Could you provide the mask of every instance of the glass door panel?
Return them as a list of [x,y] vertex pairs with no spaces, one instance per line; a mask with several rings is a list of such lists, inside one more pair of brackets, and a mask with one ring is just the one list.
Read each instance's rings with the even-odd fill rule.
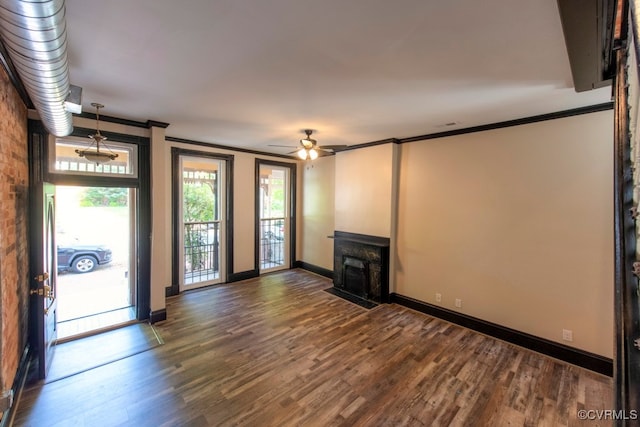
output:
[[260,175],[259,198],[260,203],[259,208],[259,269],[261,273],[289,268],[289,245],[290,201],[289,186],[290,172],[289,168],[266,164],[261,164],[259,171]]
[[180,156],[180,195],[179,214],[182,219],[180,253],[180,264],[181,290],[195,288],[212,284],[222,282],[225,276],[224,265],[224,248],[222,247],[226,230],[223,228],[225,211],[224,189],[224,161],[210,158],[191,156]]

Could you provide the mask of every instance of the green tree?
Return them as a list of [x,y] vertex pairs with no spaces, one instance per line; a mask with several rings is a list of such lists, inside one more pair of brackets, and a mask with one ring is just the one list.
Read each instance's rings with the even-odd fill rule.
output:
[[[215,201],[213,190],[210,185],[197,182],[193,183],[187,182],[183,182],[183,219],[185,223],[196,222],[209,222],[216,219]],[[202,268],[204,261],[203,255],[200,248],[207,244],[208,234],[208,230],[196,225],[186,226],[184,238],[185,240],[185,255],[189,262],[191,270],[197,270]]]
[[271,212],[272,216],[280,217],[284,217],[285,215],[284,209],[285,205],[285,193],[283,187],[277,187],[272,189],[272,195],[270,199],[271,208]]
[[211,187],[205,184],[195,183],[184,183],[183,192],[183,218],[184,222],[206,222],[215,220],[215,201]]
[[128,204],[128,188],[92,187],[87,189],[82,195],[80,201],[80,205],[84,207],[126,207]]

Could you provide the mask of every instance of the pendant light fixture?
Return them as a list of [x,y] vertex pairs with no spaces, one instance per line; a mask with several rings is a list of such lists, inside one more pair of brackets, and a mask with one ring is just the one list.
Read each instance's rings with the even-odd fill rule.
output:
[[[114,153],[107,145],[102,143],[108,138],[100,134],[99,123],[99,110],[105,106],[98,103],[91,103],[92,106],[96,108],[96,133],[88,137],[93,139],[93,143],[86,150],[80,150],[76,149],[75,152],[81,157],[83,157],[97,165],[103,164],[115,160],[118,156],[118,154]],[[101,145],[102,144],[103,149],[101,152]],[[95,144],[95,148],[91,148],[94,146]]]

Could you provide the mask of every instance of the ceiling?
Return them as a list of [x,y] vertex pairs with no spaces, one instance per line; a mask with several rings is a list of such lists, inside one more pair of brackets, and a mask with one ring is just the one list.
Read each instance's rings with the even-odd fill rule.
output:
[[91,101],[106,105],[100,114],[138,121],[154,120],[169,123],[168,136],[282,154],[293,150],[269,145],[295,145],[309,127],[320,145],[357,144],[392,138],[402,138],[532,116],[610,101],[611,88],[575,93],[556,0],[395,0],[190,0],[186,2],[163,0],[66,0],[69,66],[72,84],[83,87],[83,111],[92,113]]

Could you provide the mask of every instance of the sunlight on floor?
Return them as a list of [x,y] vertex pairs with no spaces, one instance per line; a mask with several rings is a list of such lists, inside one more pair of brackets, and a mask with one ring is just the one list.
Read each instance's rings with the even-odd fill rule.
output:
[[119,309],[84,317],[57,323],[58,331],[58,342],[63,342],[73,338],[99,332],[99,331],[111,328],[134,321],[136,319],[134,307],[126,307]]

